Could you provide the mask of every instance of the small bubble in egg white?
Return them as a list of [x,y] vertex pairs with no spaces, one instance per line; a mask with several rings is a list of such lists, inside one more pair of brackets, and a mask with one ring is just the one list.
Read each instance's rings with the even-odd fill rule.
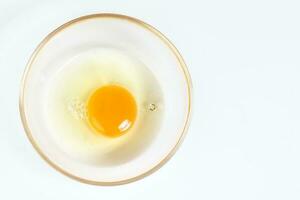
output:
[[152,103],[148,105],[148,110],[151,111],[155,111],[157,109],[157,105],[153,103]]
[[73,98],[67,101],[67,107],[68,111],[72,114],[73,117],[79,120],[83,120],[86,119],[87,115],[87,110],[85,104],[78,98]]

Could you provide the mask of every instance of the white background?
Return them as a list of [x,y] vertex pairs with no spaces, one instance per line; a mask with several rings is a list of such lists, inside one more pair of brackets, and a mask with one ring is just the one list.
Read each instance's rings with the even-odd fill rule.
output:
[[[192,1],[156,0],[146,1],[56,0],[49,1],[27,0],[0,0],[0,176],[0,199],[26,199],[37,200],[70,199],[74,200],[85,199],[129,199],[133,200],[176,199],[229,200],[279,199],[292,200],[300,198],[300,78],[300,24],[300,3],[293,1],[260,0],[246,1],[230,0]],[[19,118],[18,105],[19,84],[23,70],[28,59],[37,44],[52,30],[66,21],[79,16],[97,12],[116,12],[139,18],[155,26],[174,42],[184,57],[192,75],[194,90],[194,103],[193,118],[187,138],[175,156],[159,171],[143,180],[126,185],[114,187],[100,187],[87,185],[71,180],[52,169],[40,158],[31,146],[26,137]]]

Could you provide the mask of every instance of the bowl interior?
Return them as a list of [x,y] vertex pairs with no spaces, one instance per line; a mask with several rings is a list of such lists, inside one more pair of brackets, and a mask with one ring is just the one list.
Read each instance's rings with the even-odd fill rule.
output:
[[[139,21],[128,17],[115,15],[95,15],[93,16],[85,17],[74,20],[62,26],[50,34],[46,38],[37,49],[31,59],[24,76],[24,82],[21,103],[23,115],[23,120],[32,141],[37,149],[51,164],[65,173],[83,180],[99,183],[111,183],[129,180],[147,173],[161,164],[170,156],[181,140],[186,128],[190,112],[190,85],[188,73],[185,67],[182,59],[177,51],[167,39],[150,26]],[[159,129],[150,145],[140,154],[125,162],[109,166],[102,164],[92,165],[73,158],[61,150],[57,141],[52,137],[53,133],[47,122],[47,114],[45,110],[48,88],[51,84],[52,78],[56,74],[60,72],[67,62],[75,56],[95,48],[107,48],[119,49],[142,62],[155,77],[159,83],[164,99],[164,115]]]

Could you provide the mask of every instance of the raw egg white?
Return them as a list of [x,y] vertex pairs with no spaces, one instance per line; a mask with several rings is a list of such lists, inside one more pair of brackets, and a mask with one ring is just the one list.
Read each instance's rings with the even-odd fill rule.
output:
[[48,125],[55,141],[64,152],[74,158],[94,164],[109,165],[113,165],[120,164],[135,158],[139,153],[143,152],[152,141],[162,122],[164,110],[164,104],[162,92],[160,86],[153,73],[141,62],[121,51],[110,48],[101,48],[82,53],[74,57],[59,70],[49,84],[48,100],[46,108]]

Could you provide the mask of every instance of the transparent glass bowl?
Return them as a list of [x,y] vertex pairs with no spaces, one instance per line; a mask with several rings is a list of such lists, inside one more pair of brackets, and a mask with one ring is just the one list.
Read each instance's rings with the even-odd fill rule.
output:
[[[173,44],[161,33],[151,26],[137,19],[122,15],[105,13],[85,16],[75,19],[61,26],[52,32],[41,42],[32,55],[24,73],[22,83],[20,95],[20,112],[24,128],[30,141],[39,154],[54,168],[64,174],[76,180],[86,183],[100,185],[115,185],[127,183],[143,178],[158,169],[170,159],[181,143],[188,128],[191,112],[191,79],[182,57]],[[113,47],[129,53],[143,62],[155,76],[161,87],[164,97],[164,115],[162,124],[156,137],[149,147],[135,158],[123,164],[112,166],[91,165],[72,158],[60,150],[57,143],[53,140],[51,131],[47,125],[44,110],[47,94],[47,85],[51,84],[51,77],[73,56],[91,49],[106,46]]]

